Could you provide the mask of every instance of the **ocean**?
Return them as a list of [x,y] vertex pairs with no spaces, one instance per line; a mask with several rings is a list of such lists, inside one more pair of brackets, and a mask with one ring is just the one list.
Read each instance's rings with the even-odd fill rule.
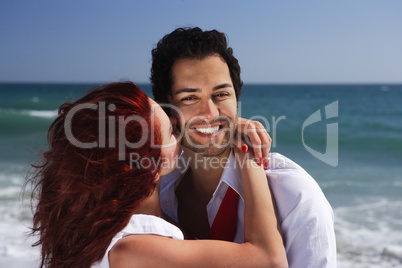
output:
[[[280,153],[292,159],[308,171],[317,181],[334,209],[338,256],[338,267],[402,267],[402,85],[257,85],[247,84],[243,87],[239,105],[239,116],[261,121],[268,130],[273,139],[271,151]],[[36,240],[28,235],[32,216],[29,187],[22,191],[30,163],[34,163],[41,149],[45,146],[47,129],[56,116],[58,108],[62,102],[76,99],[95,84],[2,84],[0,86],[0,267],[35,267],[39,254],[38,248],[30,247]],[[149,84],[139,85],[148,95],[152,96]]]

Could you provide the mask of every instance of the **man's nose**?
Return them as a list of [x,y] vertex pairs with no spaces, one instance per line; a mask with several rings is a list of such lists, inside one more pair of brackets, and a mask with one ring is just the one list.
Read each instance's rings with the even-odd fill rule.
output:
[[215,103],[214,103],[212,99],[209,99],[202,103],[204,104],[199,108],[201,108],[200,115],[204,116],[207,120],[212,120],[217,117],[219,116],[219,110]]

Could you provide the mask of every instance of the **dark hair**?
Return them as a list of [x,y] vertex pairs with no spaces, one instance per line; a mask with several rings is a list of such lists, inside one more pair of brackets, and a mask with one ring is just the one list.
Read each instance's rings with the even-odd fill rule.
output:
[[[36,194],[38,201],[34,215],[32,233],[39,233],[39,239],[33,246],[41,245],[41,267],[89,267],[103,257],[113,237],[126,226],[140,203],[154,191],[156,174],[159,170],[158,161],[149,161],[150,166],[145,169],[129,165],[130,153],[135,152],[144,157],[159,159],[161,152],[160,148],[153,148],[150,134],[143,146],[139,148],[126,148],[124,161],[119,160],[122,153],[118,147],[121,130],[116,127],[121,121],[132,115],[138,115],[150,126],[151,107],[147,95],[131,82],[122,82],[105,85],[95,89],[74,103],[65,103],[59,109],[59,114],[48,131],[49,148],[43,155],[43,164],[34,166],[37,170],[32,180],[36,185],[31,198]],[[91,149],[79,148],[71,143],[67,134],[65,125],[71,118],[71,129],[75,139],[86,143],[98,141],[103,134],[99,132],[99,120],[106,119],[108,138],[109,142],[113,141],[116,146],[99,146]],[[125,127],[126,141],[132,143],[141,140],[144,133],[140,122],[127,120]],[[80,104],[96,104],[103,102],[109,107],[103,115],[94,109],[82,109],[75,112],[73,118],[69,112]],[[154,143],[161,144],[160,125],[156,125]],[[116,117],[116,122],[109,125],[111,117]],[[114,132],[109,132],[110,126]]]
[[179,28],[162,38],[157,45],[152,51],[152,56],[151,79],[153,93],[155,100],[161,103],[168,103],[167,95],[171,93],[171,88],[173,83],[171,71],[172,67],[176,60],[185,58],[202,59],[211,55],[218,54],[228,65],[231,78],[238,101],[243,83],[240,78],[240,67],[237,60],[233,55],[233,50],[228,46],[225,34],[216,30],[204,31],[197,27],[193,28]]

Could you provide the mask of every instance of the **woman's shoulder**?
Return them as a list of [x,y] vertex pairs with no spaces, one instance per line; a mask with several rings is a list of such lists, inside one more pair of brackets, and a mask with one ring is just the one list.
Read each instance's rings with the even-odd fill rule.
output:
[[120,232],[122,238],[128,235],[139,234],[150,234],[163,236],[170,237],[174,239],[184,239],[183,234],[179,228],[165,220],[159,217],[151,215],[139,214],[134,214],[125,228]]
[[[146,255],[154,251],[148,251],[156,246],[157,246],[161,238],[183,240],[183,234],[178,227],[157,216],[141,214],[134,214],[130,219],[129,223],[120,232],[116,234],[108,248],[103,259],[99,262],[92,266],[92,268],[115,267],[123,267],[123,260],[129,260],[138,259],[141,257],[147,257]],[[111,264],[113,258],[114,265]]]
[[128,235],[118,240],[110,250],[107,257],[109,263],[109,267],[113,268],[116,267],[128,267],[131,265],[136,264],[140,266],[141,263],[156,255],[158,245],[160,244],[161,239],[172,239],[162,236],[150,235],[144,234],[146,235]]

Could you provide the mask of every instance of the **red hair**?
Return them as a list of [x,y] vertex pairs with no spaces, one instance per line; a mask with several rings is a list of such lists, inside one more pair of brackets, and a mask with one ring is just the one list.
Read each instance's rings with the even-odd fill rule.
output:
[[[130,154],[134,152],[143,157],[158,160],[161,153],[160,148],[151,144],[161,144],[161,136],[159,126],[152,126],[150,121],[151,109],[147,95],[131,82],[121,82],[98,87],[76,102],[63,104],[59,109],[59,115],[50,127],[48,134],[49,149],[43,153],[43,164],[33,166],[38,169],[33,179],[36,185],[32,197],[36,194],[38,201],[33,219],[32,234],[39,233],[39,239],[33,246],[41,246],[41,267],[89,267],[103,257],[113,237],[126,226],[140,203],[154,191],[156,174],[159,170],[158,161],[150,161],[149,166],[142,168],[137,165],[129,166]],[[134,143],[142,139],[144,134],[149,136],[141,148],[125,148],[123,153],[119,148],[119,129],[116,125],[120,126],[117,121],[132,115],[137,115],[144,119],[147,126],[153,127],[155,138],[152,142],[150,132],[143,133],[144,129],[138,119],[125,124],[125,137],[127,142]],[[71,117],[71,129],[75,139],[84,143],[96,142],[103,138],[110,141],[103,146],[87,149],[78,147],[71,143],[71,139],[65,132]],[[75,112],[73,118],[70,113],[71,109],[85,103],[96,104],[104,102],[107,108],[104,115],[99,114],[99,109],[81,109]],[[100,131],[99,120],[105,120],[107,139]],[[116,118],[116,124],[111,125],[108,118]],[[109,133],[110,128],[114,131]]]

